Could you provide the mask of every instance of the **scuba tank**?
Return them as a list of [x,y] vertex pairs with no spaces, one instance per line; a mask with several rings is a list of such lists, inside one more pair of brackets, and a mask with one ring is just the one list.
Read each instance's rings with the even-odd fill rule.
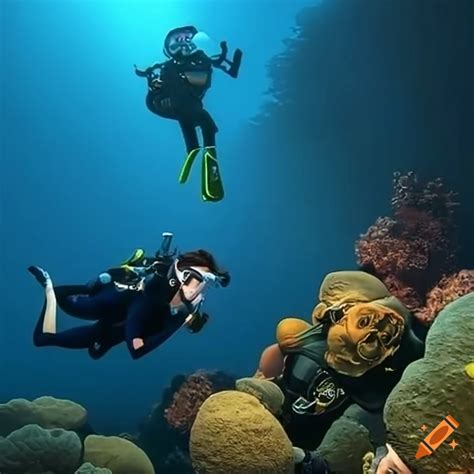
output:
[[98,291],[101,286],[113,283],[119,291],[130,290],[138,291],[142,289],[144,279],[149,275],[154,272],[156,267],[160,264],[168,266],[172,263],[177,252],[176,248],[171,251],[171,246],[173,238],[173,233],[167,232],[163,232],[161,245],[154,257],[146,257],[143,249],[136,249],[132,255],[125,261],[120,266],[111,268],[106,271],[101,273],[94,281],[89,284],[91,291]]
[[162,241],[161,245],[159,249],[155,254],[156,259],[168,262],[172,261],[177,253],[177,249],[175,247],[171,252],[171,246],[173,238],[173,233],[169,232],[162,232]]

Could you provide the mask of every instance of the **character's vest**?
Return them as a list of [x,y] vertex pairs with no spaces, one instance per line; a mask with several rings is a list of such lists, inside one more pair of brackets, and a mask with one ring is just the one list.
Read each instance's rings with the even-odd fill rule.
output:
[[378,366],[371,369],[358,378],[340,374],[327,366],[324,357],[327,347],[324,335],[320,335],[287,356],[284,372],[280,382],[288,397],[291,404],[291,411],[298,415],[319,415],[333,411],[345,404],[356,403],[367,411],[376,412],[381,411],[389,394],[398,382],[406,366],[423,355],[423,345],[408,329],[403,336],[400,349],[394,356]]
[[280,382],[290,404],[292,413],[297,415],[316,416],[328,413],[348,404],[349,396],[336,378],[333,370],[328,368],[324,362],[324,356],[326,349],[325,339],[305,345],[304,351],[291,353],[287,356],[284,373]]

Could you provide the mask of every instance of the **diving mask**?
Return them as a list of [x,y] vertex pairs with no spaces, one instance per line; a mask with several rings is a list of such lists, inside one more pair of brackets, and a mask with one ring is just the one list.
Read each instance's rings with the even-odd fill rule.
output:
[[193,41],[194,36],[199,32],[194,26],[187,26],[173,29],[166,36],[164,44],[164,51],[167,57],[173,58],[189,56],[196,51],[197,47]]
[[208,286],[212,286],[217,287],[220,283],[220,277],[211,272],[205,271],[197,267],[188,267],[181,271],[178,267],[179,260],[175,260],[174,266],[174,270],[177,280],[181,283],[181,288],[180,290],[186,301],[192,302],[201,295]]

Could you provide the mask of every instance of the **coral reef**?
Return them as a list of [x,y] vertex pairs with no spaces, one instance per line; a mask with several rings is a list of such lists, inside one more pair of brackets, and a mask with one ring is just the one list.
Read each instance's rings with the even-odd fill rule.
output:
[[417,311],[417,316],[424,321],[431,321],[434,315],[436,315],[448,304],[460,297],[467,294],[474,292],[474,270],[463,270],[443,278],[435,287],[428,292],[426,299],[426,306]]
[[143,451],[133,443],[123,438],[112,436],[110,437],[91,435],[85,439],[83,460],[97,466],[109,468],[115,474],[151,474],[155,473],[152,463]]
[[[474,360],[474,292],[456,300],[448,305],[441,311],[428,332],[425,357],[409,365],[398,384],[388,398],[384,413],[384,417],[388,433],[388,441],[406,464],[426,474],[465,470],[474,466],[474,456],[472,452],[474,441],[474,412],[472,408],[472,398],[467,395],[474,392],[474,379],[470,377],[469,366]],[[419,444],[430,431],[449,413],[459,423],[459,427],[446,442],[439,446],[435,455],[416,460],[415,455]],[[448,443],[454,439],[459,444],[454,449]],[[420,428],[423,424],[428,428],[424,431]]]
[[62,428],[68,430],[77,430],[85,425],[87,418],[87,411],[80,405],[71,401],[58,399],[52,397],[46,396],[30,401],[23,399],[14,399],[4,404],[0,404],[0,436],[4,436],[28,424],[36,424],[44,428]]
[[198,411],[203,402],[213,393],[212,383],[209,377],[203,372],[198,372],[188,377],[174,395],[172,403],[165,411],[165,417],[170,426],[179,431],[188,432],[191,428]]
[[356,253],[358,264],[365,270],[374,274],[383,280],[392,294],[397,297],[422,321],[431,321],[448,302],[473,290],[467,273],[459,272],[457,257],[458,251],[458,238],[454,210],[458,204],[455,193],[446,189],[440,178],[426,183],[420,182],[415,174],[411,172],[405,175],[395,172],[393,185],[394,191],[391,203],[393,217],[380,217],[356,243]]
[[140,426],[137,443],[147,454],[151,460],[158,473],[175,473],[194,474],[189,455],[189,443],[190,429],[198,411],[207,396],[218,391],[234,388],[236,378],[223,372],[200,371],[190,375],[177,375],[171,382],[170,386],[164,392],[159,403],[155,405],[145,421]]
[[74,474],[113,474],[111,470],[107,468],[99,468],[94,466],[90,463],[85,463],[77,470],[76,470]]
[[73,472],[80,463],[82,447],[81,442],[77,434],[63,429],[56,429],[48,430],[36,425],[27,425],[9,434],[6,438],[0,438],[0,473],[6,474],[44,473],[61,474]]
[[[22,399],[16,399],[0,405],[0,419],[1,433],[9,436],[4,437],[0,436],[0,473],[5,474],[50,474],[95,473],[100,474],[115,473],[154,474],[154,468],[145,453],[137,446],[128,440],[118,437],[106,437],[91,435],[86,423],[87,413],[83,407],[69,400],[62,400],[51,397],[40,397],[32,402]],[[87,436],[83,442],[83,436]]]
[[279,474],[290,473],[294,472],[292,445],[283,428],[274,416],[260,404],[258,400],[251,395],[235,391],[223,391],[208,398],[201,407],[191,431],[190,450],[193,465],[197,473],[218,474],[244,472],[248,474]]

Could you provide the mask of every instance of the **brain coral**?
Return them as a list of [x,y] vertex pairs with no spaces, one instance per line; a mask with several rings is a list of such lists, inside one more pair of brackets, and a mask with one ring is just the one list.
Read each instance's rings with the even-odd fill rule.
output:
[[0,473],[5,474],[31,474],[40,473],[61,474],[73,472],[80,463],[82,447],[80,440],[76,433],[60,429],[46,430],[37,425],[27,425],[15,431],[5,438],[0,438]]
[[259,474],[288,474],[294,472],[292,445],[282,427],[275,417],[261,405],[256,398],[248,394],[236,391],[224,391],[213,395],[206,400],[199,411],[191,431],[190,448],[193,465],[197,473],[204,474],[228,474],[232,473]]
[[[473,408],[474,388],[474,374],[470,369],[474,360],[474,293],[470,293],[447,305],[438,316],[428,332],[425,357],[409,365],[405,371],[400,381],[388,398],[384,413],[384,417],[388,433],[388,440],[406,463],[424,474],[436,474],[454,471],[464,471],[474,466],[474,412]],[[419,444],[430,431],[449,413],[459,423],[459,427],[432,455],[416,460],[415,456]],[[459,444],[454,449],[449,444],[453,439]],[[426,425],[427,431],[420,430],[421,425]]]
[[146,454],[137,446],[128,440],[118,437],[113,436],[109,437],[104,436],[90,435],[85,439],[84,448],[84,462],[89,462],[95,466],[108,468],[115,474],[155,474],[154,468]]
[[0,404],[0,435],[4,436],[28,424],[36,424],[44,428],[62,428],[68,430],[75,430],[80,428],[85,424],[87,417],[87,410],[80,405],[72,401],[53,398],[54,397],[44,396],[31,401],[23,399],[14,399],[5,404]]

